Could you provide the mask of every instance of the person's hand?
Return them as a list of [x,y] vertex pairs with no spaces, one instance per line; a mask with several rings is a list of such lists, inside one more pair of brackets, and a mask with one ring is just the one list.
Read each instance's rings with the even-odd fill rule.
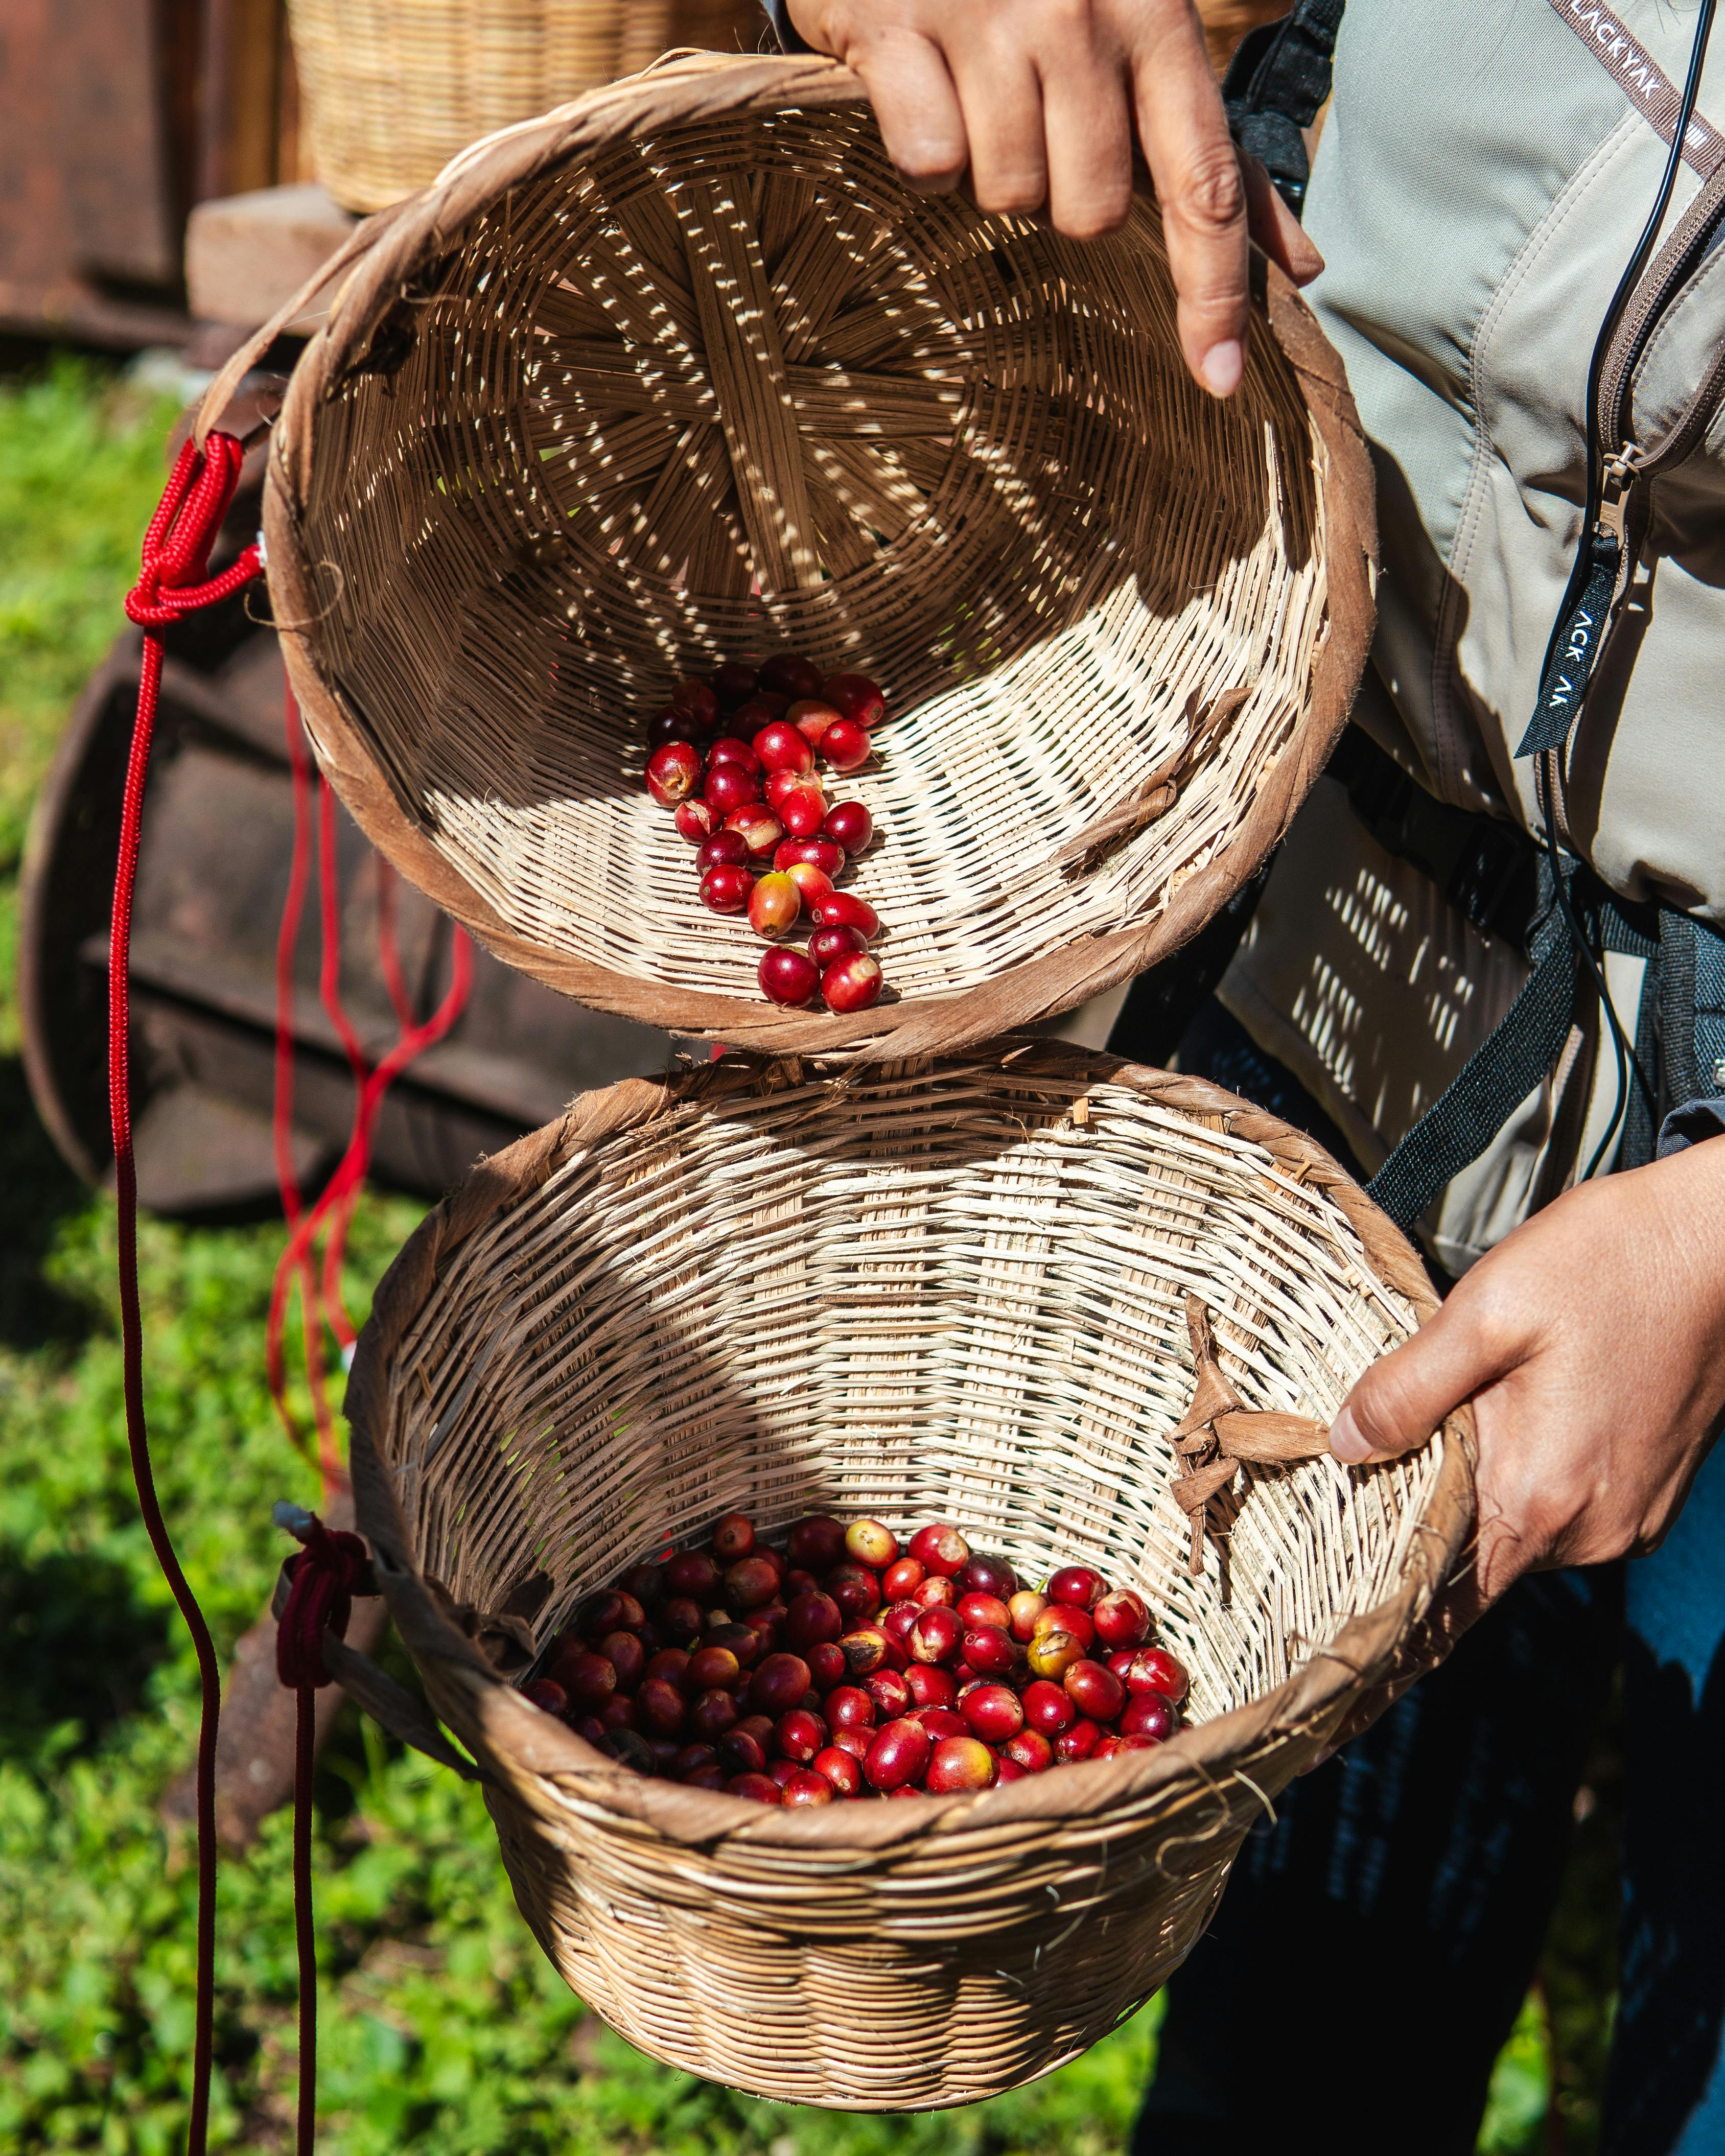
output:
[[1435,1317],[1412,1338],[1363,1373],[1332,1428],[1332,1451],[1349,1463],[1389,1459],[1421,1443],[1453,1408],[1471,1400],[1477,1419],[1479,1527],[1475,1593],[1482,1609],[1529,1568],[1595,1563],[1652,1550],[1671,1527],[1725,1410],[1725,1137],[1714,1138],[1650,1166],[1574,1188],[1519,1227],[1464,1276]]
[[1195,379],[1217,397],[1230,395],[1241,377],[1248,318],[1248,233],[1300,284],[1317,275],[1322,261],[1255,162],[1237,157],[1191,0],[789,0],[792,23],[810,46],[839,58],[863,80],[894,162],[914,184],[933,192],[954,189],[967,174],[978,207],[993,213],[1047,212],[1058,229],[1078,238],[1096,238],[1120,227],[1129,213],[1137,133],[1163,212],[1183,352]]
[[1436,1600],[1391,1682],[1369,1693],[1335,1733],[1317,1763],[1368,1725],[1527,1570],[1646,1553],[1669,1532],[1725,1413],[1725,1136],[1651,1165],[1575,1188],[1527,1221],[1468,1271],[1429,1324],[1362,1375],[1332,1427],[1331,1450],[1348,1464],[1390,1459],[1419,1445],[1464,1401],[1473,1404],[1478,1437],[1478,1534],[1471,1558]]

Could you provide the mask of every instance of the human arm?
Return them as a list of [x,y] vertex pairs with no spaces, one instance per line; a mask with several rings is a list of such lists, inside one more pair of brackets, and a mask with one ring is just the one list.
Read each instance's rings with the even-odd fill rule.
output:
[[1241,377],[1247,322],[1249,234],[1300,284],[1316,275],[1322,260],[1257,165],[1236,155],[1192,0],[783,0],[782,17],[809,46],[843,59],[865,82],[892,159],[916,186],[950,191],[966,177],[979,208],[999,213],[1046,211],[1056,228],[1077,238],[1096,238],[1120,227],[1131,205],[1134,140],[1142,145],[1163,212],[1183,353],[1196,380],[1218,397],[1230,394]]
[[1523,1224],[1465,1276],[1438,1313],[1416,1336],[1364,1373],[1332,1428],[1332,1449],[1350,1465],[1390,1458],[1420,1444],[1455,1407],[1472,1401],[1478,1438],[1478,1532],[1475,1548],[1405,1643],[1391,1677],[1367,1693],[1312,1763],[1320,1765],[1446,1656],[1463,1632],[1526,1571],[1646,1552],[1671,1528],[1725,1411],[1725,1102],[1718,1114],[1667,1117],[1666,1138],[1688,1116],[1697,1143],[1647,1167],[1581,1186]]
[[1455,1407],[1471,1401],[1478,1432],[1478,1543],[1472,1569],[1452,1592],[1451,1624],[1466,1623],[1530,1568],[1599,1562],[1654,1548],[1672,1524],[1725,1413],[1725,1136],[1712,1136],[1649,1165],[1573,1189],[1517,1228],[1465,1276],[1428,1326],[1362,1375],[1332,1429],[1332,1450],[1349,1463],[1390,1458],[1420,1443]]

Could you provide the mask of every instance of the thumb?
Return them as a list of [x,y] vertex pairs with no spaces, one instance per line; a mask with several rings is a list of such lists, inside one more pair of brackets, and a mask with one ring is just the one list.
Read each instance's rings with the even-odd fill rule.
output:
[[1363,1372],[1332,1425],[1329,1443],[1333,1455],[1350,1466],[1396,1457],[1425,1442],[1448,1414],[1502,1373],[1502,1359],[1489,1352],[1482,1334],[1465,1305],[1446,1303],[1426,1326]]

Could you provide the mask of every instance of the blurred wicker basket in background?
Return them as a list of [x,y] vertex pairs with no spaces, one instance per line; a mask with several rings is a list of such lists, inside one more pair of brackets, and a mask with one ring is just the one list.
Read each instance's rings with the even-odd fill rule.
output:
[[335,200],[357,213],[380,210],[433,181],[451,157],[477,138],[542,112],[645,66],[669,48],[686,45],[729,52],[754,49],[765,22],[757,0],[289,0],[290,24],[311,164]]
[[[1048,2071],[1101,2036],[1166,1979],[1208,1922],[1245,1831],[1395,1660],[1464,1542],[1472,1515],[1466,1415],[1425,1450],[1381,1469],[1347,1471],[1327,1455],[1245,1467],[1213,1505],[1195,1578],[1173,1437],[1196,1397],[1189,1297],[1209,1311],[1221,1375],[1253,1420],[1329,1419],[1360,1371],[1436,1306],[1408,1242],[1312,1142],[1214,1086],[1037,1042],[961,1060],[805,1071],[739,1059],[580,1097],[562,1119],[483,1164],[420,1228],[381,1285],[348,1391],[359,1525],[434,1709],[479,1759],[516,1898],[544,1949],[578,1993],[638,2046],[690,2071],[784,2101],[897,2111],[973,2101]],[[1192,1726],[1163,1746],[964,1796],[785,1811],[628,1773],[506,1684],[445,1613],[532,1609],[544,1641],[588,1592],[736,1507],[770,1532],[811,1509],[908,1524],[943,1517],[1035,1578],[1056,1562],[1089,1561],[1144,1594],[1193,1677]]]

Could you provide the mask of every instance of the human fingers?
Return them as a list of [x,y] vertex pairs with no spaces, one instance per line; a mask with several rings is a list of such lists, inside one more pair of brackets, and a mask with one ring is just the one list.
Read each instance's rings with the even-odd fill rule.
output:
[[1425,1443],[1448,1414],[1501,1376],[1514,1358],[1514,1345],[1491,1320],[1491,1306],[1458,1291],[1424,1327],[1362,1374],[1332,1424],[1329,1445],[1334,1456],[1349,1465],[1394,1458]]
[[1296,285],[1301,288],[1314,280],[1324,267],[1323,258],[1274,185],[1263,165],[1255,158],[1241,152],[1240,165],[1245,191],[1249,231],[1254,242],[1281,268]]
[[864,81],[889,157],[914,186],[932,193],[955,188],[971,161],[971,150],[957,90],[940,44],[911,23],[883,20],[879,13],[833,0],[802,0],[792,8],[793,20],[809,44],[841,59]]
[[943,49],[960,105],[969,155],[969,191],[980,208],[992,213],[1028,213],[1042,208],[1049,192],[1042,81],[1011,10],[999,15],[979,13],[964,36],[948,38]]
[[1245,185],[1196,13],[1185,0],[1147,0],[1133,11],[1130,60],[1138,132],[1161,207],[1170,268],[1177,293],[1178,327],[1186,363],[1199,384],[1219,398],[1231,394],[1242,377],[1249,308],[1247,217]]
[[1044,122],[1050,218],[1057,228],[1077,239],[1094,239],[1119,228],[1128,216],[1132,197],[1132,116],[1128,76],[1118,53],[1098,47],[1093,40],[1039,55]]

